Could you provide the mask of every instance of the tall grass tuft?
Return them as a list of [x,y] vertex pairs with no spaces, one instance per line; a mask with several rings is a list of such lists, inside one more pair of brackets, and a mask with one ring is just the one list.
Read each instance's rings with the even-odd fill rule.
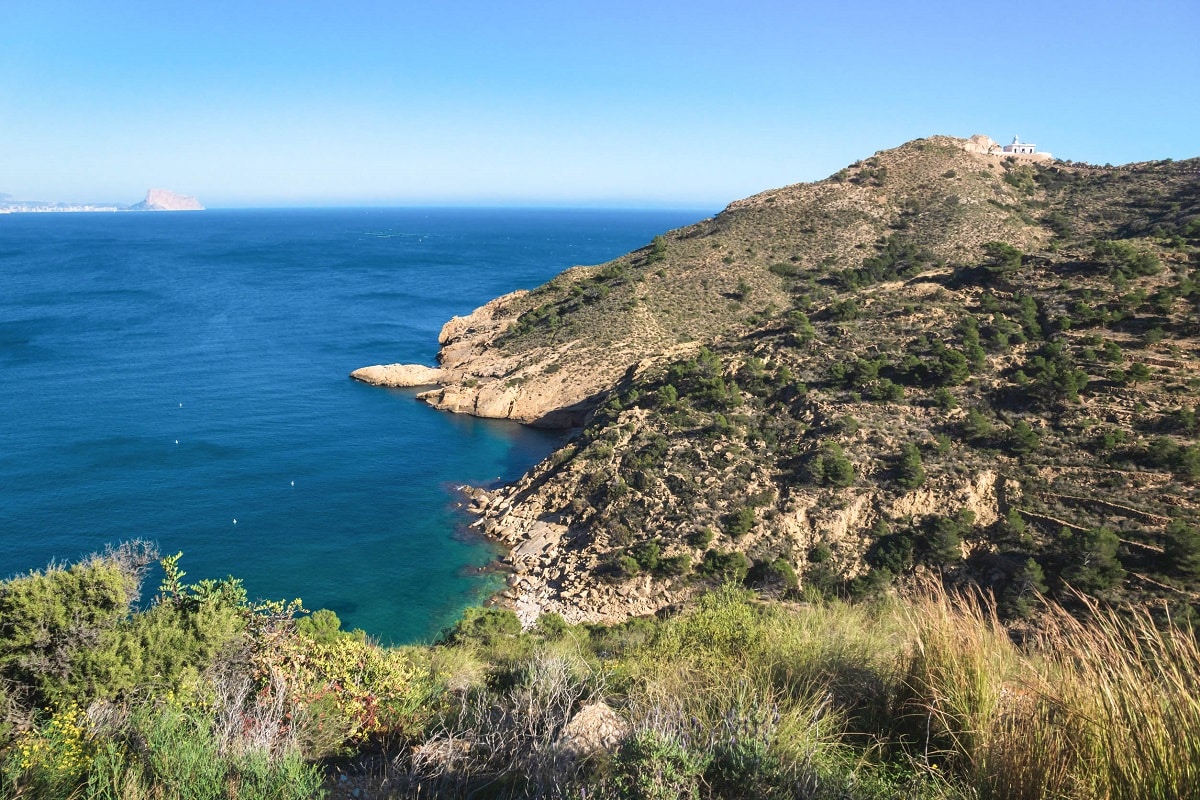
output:
[[1013,800],[1068,798],[1103,800],[1200,797],[1200,648],[1193,630],[1158,625],[1147,608],[1105,608],[1083,597],[1087,615],[1077,617],[1056,604],[1046,604],[1040,622],[1042,634],[1025,650],[1014,645],[983,598],[931,589],[903,607],[913,629],[896,681],[898,740],[918,759],[931,767],[950,768],[973,797]]
[[1145,607],[1115,611],[1080,597],[1089,606],[1086,618],[1076,618],[1059,607],[1051,608],[1043,650],[1048,656],[1043,672],[1047,692],[1042,701],[1059,712],[1042,723],[1064,727],[1071,743],[1075,743],[1076,781],[1080,795],[1119,800],[1154,797],[1200,797],[1200,650],[1194,630],[1158,625]]
[[896,686],[894,725],[908,746],[928,766],[947,764],[970,774],[990,749],[1007,691],[1019,664],[1018,653],[991,608],[976,594],[950,594],[938,587],[929,587],[902,608],[910,629],[906,652],[902,654]]

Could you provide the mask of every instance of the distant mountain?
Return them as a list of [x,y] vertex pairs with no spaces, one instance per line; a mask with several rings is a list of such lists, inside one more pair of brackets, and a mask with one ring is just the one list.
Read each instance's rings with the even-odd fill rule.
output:
[[129,207],[129,210],[138,211],[193,211],[204,210],[204,206],[199,203],[194,197],[179,194],[163,189],[150,189],[143,201]]

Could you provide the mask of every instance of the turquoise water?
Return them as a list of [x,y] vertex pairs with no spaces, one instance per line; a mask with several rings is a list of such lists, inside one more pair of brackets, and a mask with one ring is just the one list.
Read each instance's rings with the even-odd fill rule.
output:
[[553,449],[560,437],[508,423],[440,413],[413,400],[414,393],[367,387],[346,377],[354,367],[387,362],[433,362],[442,322],[516,288],[531,288],[571,265],[598,263],[645,244],[655,234],[700,219],[702,212],[365,209],[359,210],[218,211],[189,214],[0,215],[0,576],[80,557],[123,539],[149,538],[166,554],[181,550],[189,580],[237,575],[256,599],[302,598],[308,608],[333,608],[347,627],[361,627],[385,643],[425,640],[496,588],[496,578],[478,571],[496,555],[493,546],[466,532],[453,486],[513,480]]

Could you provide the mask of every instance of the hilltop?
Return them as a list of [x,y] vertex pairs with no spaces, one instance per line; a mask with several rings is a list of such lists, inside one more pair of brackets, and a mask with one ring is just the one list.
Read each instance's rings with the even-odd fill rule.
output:
[[475,498],[482,528],[512,547],[509,601],[528,623],[542,611],[559,611],[567,620],[613,621],[681,602],[709,582],[734,577],[769,592],[867,595],[928,569],[984,584],[1006,597],[1008,614],[1024,614],[1032,588],[1160,598],[1190,608],[1200,575],[1200,540],[1196,531],[1197,423],[1196,271],[1200,238],[1200,161],[1148,162],[1112,168],[973,153],[967,140],[933,136],[877,153],[821,181],[763,192],[603,266],[572,268],[533,292],[508,294],[442,329],[440,366],[407,382],[439,384],[420,396],[435,407],[550,426],[587,424],[571,442],[515,485]]

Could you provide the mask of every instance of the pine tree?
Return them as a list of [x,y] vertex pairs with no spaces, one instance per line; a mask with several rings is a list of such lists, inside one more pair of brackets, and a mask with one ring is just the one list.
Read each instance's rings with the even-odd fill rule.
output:
[[1008,585],[1000,596],[1000,610],[1002,615],[1009,618],[1027,619],[1035,607],[1038,595],[1048,590],[1044,573],[1038,562],[1029,557],[1013,575]]
[[903,445],[896,467],[896,482],[902,489],[909,490],[915,489],[924,484],[926,477],[919,448],[911,442]]
[[1164,555],[1167,570],[1189,581],[1200,579],[1200,530],[1181,519],[1174,519],[1167,525],[1165,533]]

